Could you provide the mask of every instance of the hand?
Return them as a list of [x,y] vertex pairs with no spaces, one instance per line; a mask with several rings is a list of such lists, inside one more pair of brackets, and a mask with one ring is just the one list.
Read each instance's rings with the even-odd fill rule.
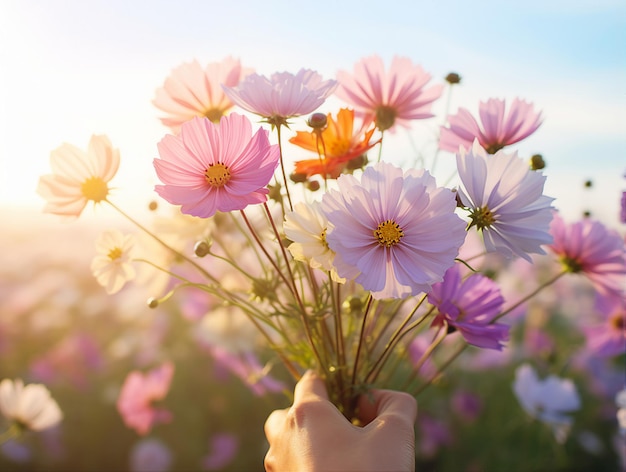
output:
[[295,386],[293,405],[289,408],[272,412],[265,423],[265,431],[270,447],[265,459],[265,467],[268,472],[317,471],[413,471],[415,466],[415,435],[414,428],[417,412],[417,404],[413,397],[405,393],[388,390],[374,390],[358,399],[358,416],[365,426],[361,427],[351,424],[330,401],[323,380],[312,371],[308,371]]

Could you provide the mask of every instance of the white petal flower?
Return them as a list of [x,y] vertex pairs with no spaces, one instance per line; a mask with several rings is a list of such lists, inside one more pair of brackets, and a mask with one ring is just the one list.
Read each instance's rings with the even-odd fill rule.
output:
[[51,396],[47,388],[41,384],[29,384],[25,386],[20,378],[13,381],[9,379],[4,379],[0,384],[0,411],[9,421],[17,423],[21,427],[36,431],[44,430],[57,424],[62,418],[62,413],[57,403]]
[[459,188],[458,193],[463,205],[470,210],[471,226],[475,226],[483,235],[486,248],[489,252],[498,252],[508,257],[517,255],[531,262],[529,253],[546,254],[541,246],[553,242],[548,229],[553,216],[552,198],[542,195],[546,177],[539,172],[530,170],[527,162],[513,154],[505,154],[502,150],[491,156],[475,141],[471,150],[467,151],[462,147],[457,155],[457,167],[464,189]]
[[99,284],[106,288],[107,293],[112,294],[118,292],[124,285],[127,281],[132,280],[135,276],[135,270],[131,263],[131,251],[133,244],[133,235],[123,235],[119,230],[108,230],[100,235],[96,242],[96,247],[98,254],[93,260],[91,264],[91,271],[96,278]]
[[321,209],[319,202],[315,201],[310,204],[301,203],[295,204],[294,211],[286,213],[283,228],[286,235],[292,242],[288,248],[294,258],[299,261],[307,262],[312,268],[324,270],[331,273],[331,278],[336,282],[345,283],[346,279],[339,277],[333,264],[335,253],[329,247],[326,241],[326,233],[328,226],[328,221]]
[[529,415],[551,426],[558,441],[564,442],[573,420],[568,414],[580,408],[580,399],[575,386],[570,379],[561,379],[553,375],[548,376],[545,380],[540,380],[532,367],[528,363],[517,368],[513,389],[521,405]]

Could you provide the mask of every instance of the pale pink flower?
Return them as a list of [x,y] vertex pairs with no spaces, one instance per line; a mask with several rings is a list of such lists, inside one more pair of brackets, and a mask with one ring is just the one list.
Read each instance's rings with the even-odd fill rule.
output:
[[119,291],[126,283],[134,278],[136,273],[132,263],[132,251],[134,239],[132,234],[124,234],[120,231],[116,229],[111,229],[103,232],[96,240],[96,248],[97,254],[92,261],[90,268],[93,274],[100,285],[104,287],[108,294],[113,294]]
[[48,201],[43,211],[73,219],[79,216],[89,201],[96,203],[106,200],[110,190],[108,184],[117,172],[120,162],[119,151],[113,148],[107,137],[94,135],[91,138],[86,152],[66,142],[58,148],[51,152],[50,159],[52,174],[41,176],[36,191]]
[[158,145],[160,157],[153,161],[158,177],[166,185],[158,185],[154,188],[158,194],[170,203],[181,206],[181,211],[189,215],[207,218],[213,215],[218,211],[225,212],[244,209],[247,205],[265,202],[269,191],[266,187],[272,177],[279,162],[279,152],[278,145],[270,145],[267,130],[259,129],[253,136],[251,122],[245,116],[233,113],[222,118],[218,126],[206,118],[194,118],[182,125],[180,135],[176,136],[170,135],[165,136]]
[[623,297],[626,286],[626,249],[623,239],[615,230],[609,229],[600,222],[590,219],[586,219],[568,224],[556,213],[549,229],[555,241],[548,248],[558,256],[565,269],[573,273],[582,273],[588,278],[601,296],[616,297]]
[[392,60],[389,70],[385,70],[384,61],[378,56],[374,55],[363,59],[354,66],[354,73],[339,70],[337,77],[339,84],[336,95],[354,107],[356,114],[362,117],[365,122],[374,122],[380,131],[392,129],[396,124],[408,128],[410,120],[423,119],[432,117],[431,108],[432,103],[439,98],[443,90],[443,84],[439,84],[425,87],[432,77],[418,65],[414,65],[409,58],[395,56]]
[[14,423],[19,427],[35,431],[40,431],[52,427],[61,421],[63,415],[57,403],[52,397],[48,389],[43,384],[29,384],[25,385],[21,379],[12,380],[4,379],[0,384],[0,412],[9,422]]
[[160,118],[161,122],[175,133],[179,131],[181,125],[194,117],[205,117],[218,124],[220,120],[234,105],[224,92],[221,86],[234,87],[247,75],[253,70],[242,67],[239,60],[231,57],[227,57],[220,62],[212,62],[203,67],[197,60],[184,63],[173,69],[161,88],[157,89],[153,104],[168,115]]
[[494,322],[495,317],[500,313],[504,300],[496,282],[478,273],[474,273],[462,280],[459,264],[455,264],[445,274],[442,282],[434,284],[428,295],[428,301],[437,308],[437,314],[433,322],[433,326],[441,326],[445,320],[448,324],[449,333],[458,330],[468,343],[483,348],[500,350],[504,347],[503,342],[509,339],[509,326]]
[[366,168],[359,182],[353,175],[345,174],[337,179],[338,190],[331,190],[324,195],[321,208],[328,218],[329,228],[326,238],[329,246],[336,253],[334,262],[338,275],[358,282],[376,298],[400,298],[429,290],[432,284],[442,280],[444,272],[452,265],[465,236],[464,223],[454,212],[456,205],[454,194],[450,190],[436,186],[435,179],[425,170],[410,169],[405,171],[383,161]]
[[224,87],[226,94],[235,104],[252,113],[265,118],[267,122],[273,125],[286,125],[289,118],[308,114],[313,112],[320,107],[336,87],[336,82],[332,80],[323,80],[321,74],[308,69],[300,69],[296,75],[288,72],[273,73],[270,78],[257,74],[249,74],[237,87]]
[[518,142],[532,134],[541,124],[541,112],[536,113],[532,104],[516,98],[511,105],[505,117],[505,101],[498,99],[490,99],[486,102],[480,102],[479,111],[482,127],[466,108],[460,108],[457,114],[448,117],[449,126],[441,126],[439,147],[443,150],[454,152],[458,152],[460,146],[470,149],[475,139],[488,153],[493,154],[504,147]]
[[129,373],[124,382],[117,401],[117,408],[127,427],[134,429],[140,436],[148,433],[154,425],[171,421],[172,415],[168,410],[154,407],[153,402],[164,399],[169,390],[174,371],[174,365],[169,361],[150,371],[146,375],[136,370]]
[[502,150],[491,156],[476,141],[470,150],[460,149],[457,155],[457,167],[463,186],[457,190],[462,204],[470,211],[471,225],[482,232],[485,245],[488,252],[498,252],[508,257],[517,255],[531,262],[529,253],[546,254],[541,245],[552,243],[549,227],[553,215],[551,203],[555,199],[542,195],[546,177],[539,172],[530,170],[529,165],[515,154],[505,154]]

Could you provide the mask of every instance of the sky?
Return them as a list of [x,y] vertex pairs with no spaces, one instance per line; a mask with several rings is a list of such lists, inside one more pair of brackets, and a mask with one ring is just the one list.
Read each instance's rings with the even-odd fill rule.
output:
[[[196,59],[204,64],[232,56],[262,74],[311,68],[332,79],[338,70],[350,70],[363,57],[378,54],[388,63],[394,55],[407,56],[433,75],[433,83],[440,83],[449,71],[460,73],[463,82],[451,92],[449,111],[454,114],[460,105],[475,113],[481,99],[522,97],[543,112],[544,123],[534,135],[511,148],[524,157],[540,152],[548,162],[546,192],[571,220],[587,209],[612,225],[617,219],[621,192],[626,189],[626,8],[625,0],[528,0],[523,2],[475,0],[347,1],[325,0],[293,1],[133,0],[0,0],[0,206],[41,209],[45,203],[35,192],[39,176],[49,172],[49,153],[65,141],[85,149],[92,134],[106,134],[122,154],[120,169],[112,184],[120,188],[114,196],[131,205],[155,198],[153,160],[157,155],[156,143],[169,131],[158,121],[159,112],[151,103],[155,92],[175,66]],[[406,161],[414,151],[412,144],[430,139],[442,116],[425,123],[416,123],[409,133],[397,132],[388,148],[389,160]],[[454,158],[442,156],[439,168],[442,174]],[[435,106],[435,112],[444,113],[445,99]],[[591,180],[594,186],[584,189],[584,181]]]

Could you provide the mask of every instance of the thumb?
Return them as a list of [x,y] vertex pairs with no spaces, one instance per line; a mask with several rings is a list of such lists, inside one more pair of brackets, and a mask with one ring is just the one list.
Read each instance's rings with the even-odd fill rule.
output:
[[394,419],[393,421],[400,421],[413,428],[417,417],[417,403],[414,397],[404,392],[400,392],[391,390],[373,390],[365,394],[360,396],[358,402],[358,414],[359,418],[364,425],[371,423],[374,419]]

